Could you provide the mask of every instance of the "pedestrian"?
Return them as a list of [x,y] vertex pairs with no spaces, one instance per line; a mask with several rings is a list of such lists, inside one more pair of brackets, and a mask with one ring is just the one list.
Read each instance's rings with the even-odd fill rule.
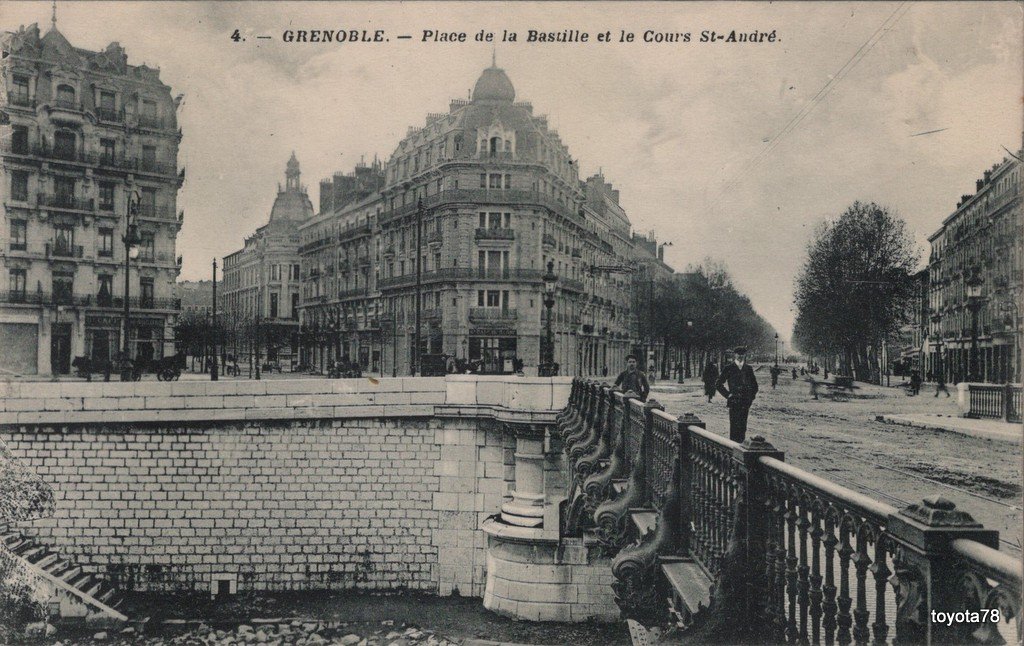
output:
[[609,372],[607,365],[604,365],[602,371],[602,375],[603,377],[607,377]]
[[919,394],[922,381],[920,373],[918,370],[912,370],[910,377],[910,395],[915,396]]
[[792,370],[792,380],[796,381],[798,374],[797,376],[797,371],[795,367]]
[[935,373],[936,389],[934,397],[938,397],[939,392],[944,392],[948,398],[950,395],[943,372],[941,370]]
[[828,369],[826,366],[823,370],[823,377],[827,382],[829,374]]
[[771,385],[772,389],[776,388],[781,370],[776,364],[770,370]]
[[814,400],[819,400],[817,391],[818,383],[813,376],[809,376],[808,379],[810,386],[810,394]]
[[719,374],[718,365],[709,359],[703,371],[704,392],[709,404],[713,399],[716,390],[716,385]]
[[734,361],[726,366],[722,371],[717,381],[717,390],[726,398],[730,421],[730,439],[735,442],[742,443],[745,438],[749,409],[758,392],[758,384],[752,368],[745,362],[746,346],[740,346],[734,349]]
[[638,362],[635,356],[631,355],[627,357],[627,368],[618,375],[614,384],[613,388],[619,389],[623,392],[632,392],[636,393],[641,401],[646,401],[650,391],[650,387],[647,378],[642,371],[638,370]]
[[656,374],[655,372],[656,368],[655,363],[651,362],[648,369],[647,376],[648,380],[653,381],[656,379]]

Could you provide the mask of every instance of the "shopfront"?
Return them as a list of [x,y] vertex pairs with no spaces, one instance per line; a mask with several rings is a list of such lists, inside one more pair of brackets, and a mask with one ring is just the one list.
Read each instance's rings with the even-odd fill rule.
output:
[[482,372],[486,374],[510,374],[515,372],[518,362],[517,345],[517,336],[514,329],[484,329],[470,329],[468,349],[470,362],[480,362]]

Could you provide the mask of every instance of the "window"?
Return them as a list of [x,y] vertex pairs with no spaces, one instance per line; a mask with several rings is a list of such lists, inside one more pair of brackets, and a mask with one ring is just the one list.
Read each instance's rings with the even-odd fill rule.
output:
[[29,154],[28,128],[24,126],[13,126],[12,131],[12,152],[16,154]]
[[294,320],[298,320],[299,314],[299,294],[293,293],[291,296],[291,318]]
[[11,269],[9,273],[9,288],[11,300],[15,302],[24,301],[26,293],[26,269]]
[[156,170],[156,146],[148,145],[143,145],[142,150],[142,162],[143,170],[151,171]]
[[11,199],[18,201],[28,201],[28,172],[24,171],[11,171]]
[[[276,264],[270,266],[271,272],[271,280],[276,281],[280,280],[280,265]],[[271,297],[276,296],[275,294]]]
[[55,191],[55,198],[57,205],[64,206],[72,206],[75,198],[75,179],[66,177],[54,177]]
[[55,225],[54,230],[53,251],[55,255],[66,256],[71,255],[74,245],[74,227],[70,225]]
[[157,213],[156,204],[156,189],[143,187],[141,193],[141,202],[139,206],[139,214],[145,217],[156,217]]
[[109,165],[113,164],[115,157],[115,140],[107,138],[100,139],[100,163]]
[[487,298],[486,307],[500,307],[501,303],[501,292],[498,290],[487,290]]
[[115,185],[110,182],[101,182],[99,185],[99,209],[105,211],[114,211],[114,197]]
[[154,305],[154,282],[152,278],[140,278],[140,308],[152,309]]
[[501,228],[502,222],[502,213],[488,213],[488,228],[492,229],[496,229]]
[[491,174],[489,178],[489,188],[496,189],[501,189],[502,174]]
[[54,273],[52,279],[52,292],[54,302],[58,304],[68,304],[72,303],[73,297],[73,274],[67,273]]
[[114,111],[115,109],[115,95],[113,92],[101,90],[100,94],[99,107],[105,110]]
[[157,106],[155,101],[147,99],[144,99],[142,105],[142,116],[149,118],[155,119],[157,115]]
[[57,92],[57,105],[66,108],[76,108],[76,90],[71,86],[66,84],[58,85]]
[[54,133],[54,153],[57,158],[71,160],[75,159],[76,151],[76,136],[73,132],[65,131],[58,131]]
[[276,293],[270,293],[270,318],[278,318],[279,300],[279,295]]
[[481,172],[480,177],[480,188],[487,188],[487,175]]
[[98,283],[97,302],[100,306],[107,307],[112,306],[113,280],[113,276],[109,275],[100,275],[98,278]]
[[27,247],[27,221],[23,220],[10,220],[10,249],[24,251]]
[[30,89],[30,82],[29,77],[21,75],[14,75],[12,83],[11,102],[16,105],[26,106],[31,104],[29,89]]
[[507,189],[511,189],[511,177],[513,177],[509,174],[505,174],[504,177],[504,188]]
[[155,236],[153,232],[141,232],[141,238],[139,260],[151,262],[155,260]]
[[291,279],[295,281],[299,281],[300,268],[300,264],[293,264],[291,270]]
[[107,228],[100,228],[98,233],[99,239],[98,256],[112,258],[113,256],[113,238],[114,236],[113,229]]

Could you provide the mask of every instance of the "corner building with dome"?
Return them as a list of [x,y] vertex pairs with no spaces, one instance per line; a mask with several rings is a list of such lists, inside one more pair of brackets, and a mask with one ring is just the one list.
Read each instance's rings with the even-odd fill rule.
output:
[[[635,247],[618,192],[599,174],[580,181],[577,163],[544,116],[535,115],[530,103],[516,101],[516,90],[504,70],[493,66],[482,71],[469,100],[453,100],[447,113],[428,114],[423,128],[411,127],[384,166],[373,170],[380,178],[379,190],[322,193],[331,187],[321,183],[321,214],[299,227],[302,280],[301,315],[302,362],[317,369],[340,357],[360,362],[370,373],[408,375],[413,367],[416,317],[417,249],[421,266],[420,353],[482,362],[484,373],[511,373],[520,362],[525,375],[537,374],[547,327],[544,277],[549,260],[558,281],[551,322],[555,361],[563,374],[616,374],[630,352],[645,350],[637,336],[637,320],[631,295],[638,256],[651,255],[646,247]],[[659,258],[651,257],[665,275],[672,272]]]

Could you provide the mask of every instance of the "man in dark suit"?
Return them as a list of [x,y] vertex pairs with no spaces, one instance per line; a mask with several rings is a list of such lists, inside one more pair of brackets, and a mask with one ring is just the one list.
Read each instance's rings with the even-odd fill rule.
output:
[[749,409],[758,392],[758,384],[752,367],[745,363],[746,347],[741,346],[734,349],[734,361],[726,366],[722,371],[717,382],[717,390],[727,401],[730,420],[730,439],[741,444],[745,439]]
[[638,370],[638,364],[635,356],[631,355],[627,359],[627,369],[619,374],[614,384],[613,388],[622,390],[620,392],[632,392],[636,393],[641,401],[646,401],[648,395],[650,391],[650,387],[647,379],[643,372]]

